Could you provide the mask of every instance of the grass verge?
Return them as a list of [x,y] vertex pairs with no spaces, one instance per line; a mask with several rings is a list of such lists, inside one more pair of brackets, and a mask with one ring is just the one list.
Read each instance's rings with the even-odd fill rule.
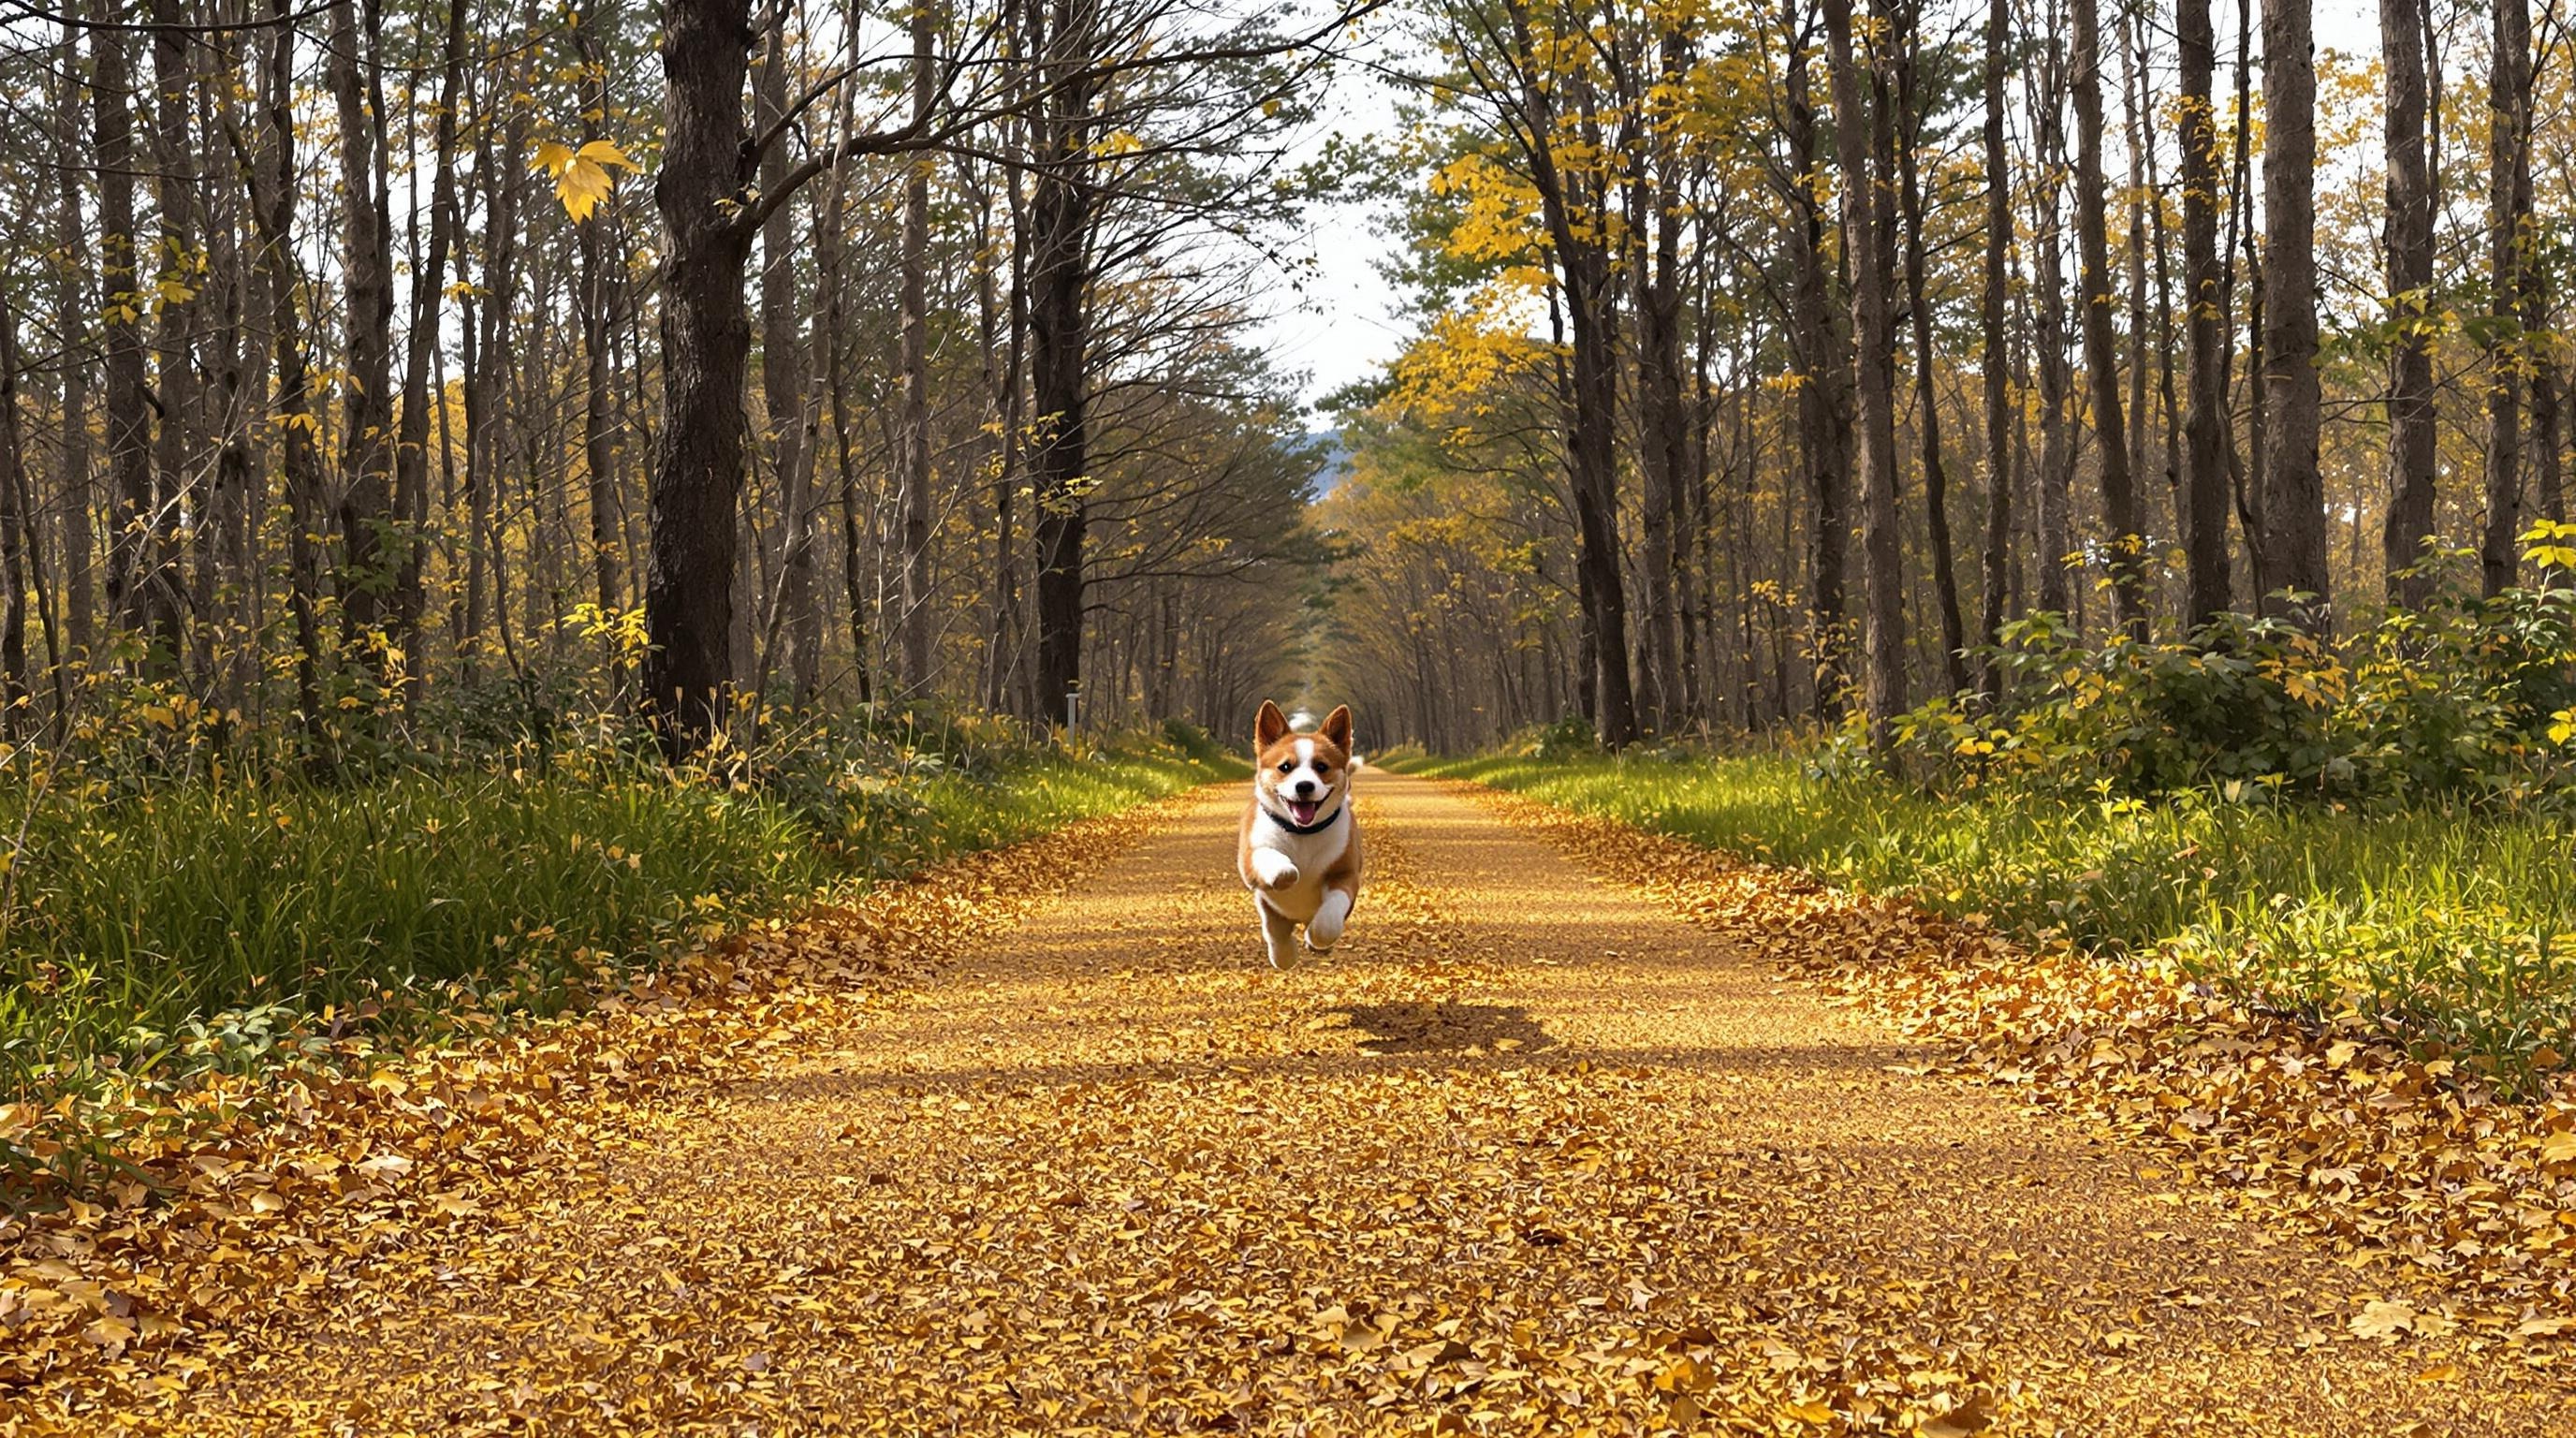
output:
[[2348,1012],[2399,1028],[2421,1053],[2454,1053],[2512,1090],[2565,1063],[2576,1032],[2576,832],[2540,817],[2458,807],[2358,813],[2189,793],[2164,801],[2071,802],[2039,796],[1939,798],[1876,779],[1813,777],[1792,756],[1600,758],[1554,760],[1507,757],[1406,762],[1412,772],[1477,781],[1741,856],[1800,868],[1862,892],[1900,896],[1949,916],[1980,915],[2020,938],[2175,964],[2242,997],[2316,1022]]
[[24,785],[0,801],[0,856],[9,864],[0,906],[0,1098],[35,1097],[92,1084],[169,1084],[209,1069],[243,1070],[360,1027],[410,1033],[456,1013],[551,1013],[577,1001],[602,976],[653,963],[687,944],[844,887],[911,872],[960,852],[989,848],[1219,777],[1225,764],[1173,740],[1134,738],[1098,750],[992,749],[963,762],[920,754],[818,763],[748,779],[682,774],[612,751],[561,758],[541,772],[496,765],[398,774],[359,786],[182,784],[116,797]]

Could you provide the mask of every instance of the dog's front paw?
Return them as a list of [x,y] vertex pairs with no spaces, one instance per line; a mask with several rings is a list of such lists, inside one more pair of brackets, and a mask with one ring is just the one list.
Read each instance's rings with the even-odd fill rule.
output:
[[1282,863],[1270,869],[1265,881],[1266,887],[1274,891],[1284,890],[1295,886],[1300,877],[1300,871],[1294,864]]

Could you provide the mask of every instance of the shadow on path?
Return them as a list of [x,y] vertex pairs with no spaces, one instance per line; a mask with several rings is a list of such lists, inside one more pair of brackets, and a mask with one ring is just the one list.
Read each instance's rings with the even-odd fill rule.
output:
[[1356,1005],[1329,1011],[1344,1015],[1366,1035],[1360,1045],[1363,1052],[1380,1055],[1409,1053],[1538,1052],[1556,1047],[1556,1040],[1520,1005],[1469,1004],[1418,1001],[1386,1004]]

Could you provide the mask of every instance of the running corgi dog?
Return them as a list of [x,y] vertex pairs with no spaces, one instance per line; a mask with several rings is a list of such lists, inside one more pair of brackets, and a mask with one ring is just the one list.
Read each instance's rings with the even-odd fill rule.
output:
[[1288,718],[1274,702],[1264,700],[1256,719],[1254,792],[1240,829],[1238,868],[1243,882],[1252,891],[1270,965],[1283,968],[1291,958],[1295,928],[1303,924],[1306,948],[1327,953],[1340,938],[1360,891],[1361,848],[1352,801],[1352,718],[1347,705],[1334,708],[1316,732],[1292,731]]

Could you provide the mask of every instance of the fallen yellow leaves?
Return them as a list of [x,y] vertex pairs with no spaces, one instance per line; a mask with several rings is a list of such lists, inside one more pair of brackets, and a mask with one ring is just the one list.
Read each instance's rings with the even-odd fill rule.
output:
[[1856,1005],[1949,1048],[1948,1070],[2017,1089],[2034,1103],[2084,1116],[2098,1133],[2168,1155],[2174,1179],[2258,1215],[2291,1218],[2347,1255],[2456,1296],[2469,1317],[2385,1299],[2350,1317],[2349,1331],[2364,1338],[2442,1337],[2465,1325],[2476,1342],[2533,1343],[2576,1332],[2576,1098],[2563,1078],[2551,1094],[2526,1104],[2503,1101],[2446,1060],[2413,1058],[2396,1036],[2347,1013],[2316,1029],[2216,990],[2159,964],[2022,948],[1975,921],[1949,922],[1901,902],[1833,890],[1796,871],[1736,862],[1683,841],[1480,788],[1478,799],[1587,864]]
[[102,1183],[33,1193],[0,1224],[0,1419],[49,1411],[66,1419],[117,1393],[165,1396],[186,1391],[229,1347],[228,1328],[274,1323],[327,1295],[394,1273],[451,1271],[463,1255],[528,1223],[520,1180],[539,1173],[576,1185],[599,1180],[604,1154],[649,1132],[657,1107],[680,1091],[760,1070],[790,1040],[841,1026],[889,985],[910,980],[1089,873],[1120,844],[1169,822],[1183,801],[1168,801],[949,863],[914,880],[880,886],[853,902],[737,933],[661,972],[639,974],[564,1019],[426,1047],[357,1069],[325,1060],[252,1078],[217,1075],[168,1111],[122,1118],[69,1105],[0,1105],[0,1137],[39,1154],[98,1139],[75,1126],[125,1123]]
[[[241,1257],[162,1266],[165,1282],[218,1284],[185,1333],[154,1333],[159,1301],[88,1308],[72,1286],[112,1289],[107,1243],[68,1258],[27,1238],[12,1276],[60,1303],[8,1331],[46,1339],[57,1367],[0,1394],[72,1431],[673,1433],[1474,1435],[2017,1438],[2051,1433],[2404,1431],[2417,1418],[2553,1437],[2560,1375],[2524,1376],[2560,1346],[2535,1339],[2477,1356],[2482,1310],[2372,1286],[2407,1313],[2380,1339],[2351,1332],[2362,1280],[2302,1246],[2209,1258],[2218,1241],[2270,1245],[2272,1229],[2138,1191],[2135,1163],[2199,1175],[2210,1160],[2176,1141],[2088,1149],[2067,1123],[2020,1114],[2015,1094],[1904,1077],[1926,1053],[1834,1017],[1813,994],[1421,782],[1387,779],[1363,801],[1371,884],[1350,935],[1330,958],[1269,970],[1227,862],[1237,799],[1211,796],[1113,863],[1106,856],[1135,821],[959,871],[857,914],[758,928],[614,1012],[383,1065],[399,1095],[352,1074],[297,1118],[173,1155],[154,1170],[188,1196],[92,1199],[94,1230],[202,1228]],[[1751,929],[1800,921],[1810,896],[1742,911]],[[245,1266],[274,1261],[266,1294],[235,1293]],[[1008,925],[1050,893],[1068,896],[1038,924]],[[2331,1378],[2339,1407],[2297,1385]],[[2140,1120],[2176,1123],[2200,1098]]]

